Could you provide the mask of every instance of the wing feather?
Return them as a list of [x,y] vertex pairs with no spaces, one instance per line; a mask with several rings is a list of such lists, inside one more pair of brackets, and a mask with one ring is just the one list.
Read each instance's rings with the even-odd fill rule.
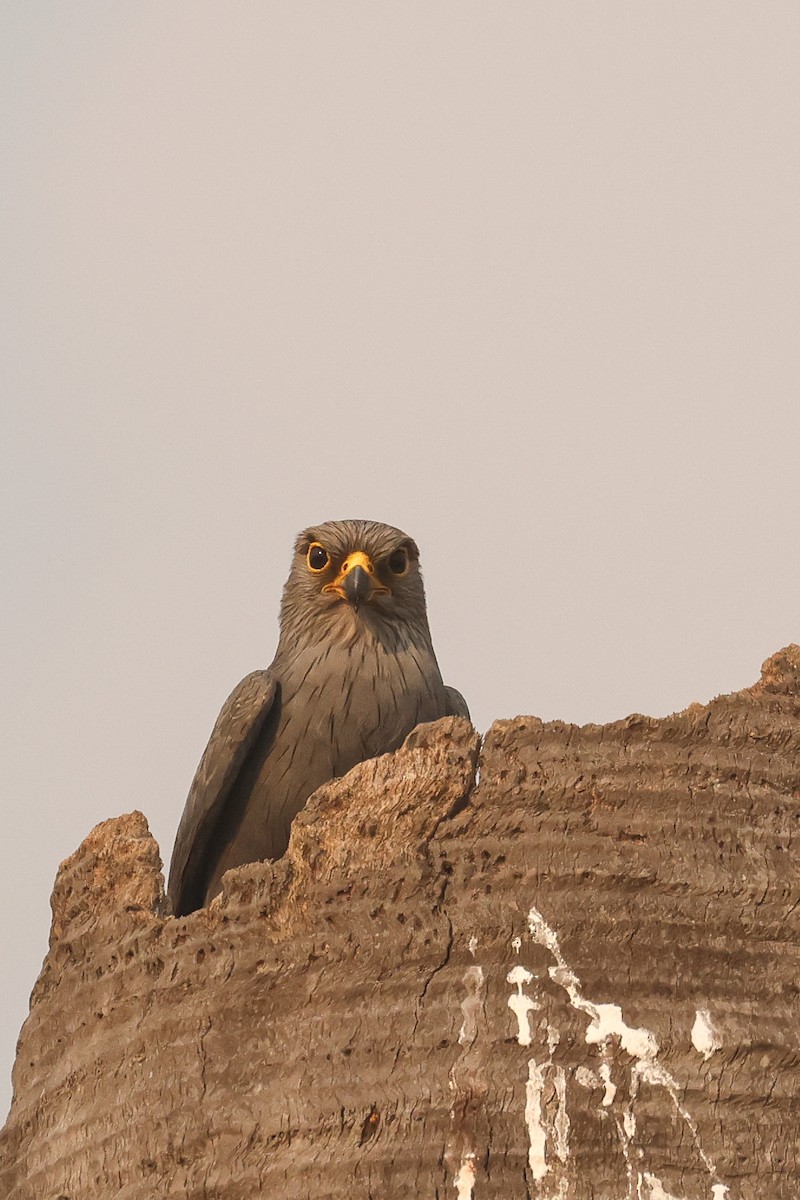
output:
[[447,695],[448,705],[448,711],[447,715],[464,717],[468,720],[471,719],[467,704],[460,692],[452,687],[445,685],[445,691]]
[[276,697],[276,683],[269,670],[257,670],[245,677],[227,699],[219,715],[194,777],[177,833],[170,868],[168,893],[175,915],[183,915],[202,905],[210,844],[232,788],[249,750],[271,711]]

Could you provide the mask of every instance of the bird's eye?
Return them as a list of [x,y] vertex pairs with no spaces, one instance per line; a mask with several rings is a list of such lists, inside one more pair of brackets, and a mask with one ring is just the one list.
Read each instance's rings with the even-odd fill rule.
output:
[[316,573],[322,572],[327,566],[329,562],[329,554],[320,543],[314,542],[309,547],[307,554],[307,563],[310,570]]
[[405,548],[399,548],[392,553],[388,560],[389,569],[396,575],[404,575],[408,568],[408,554]]

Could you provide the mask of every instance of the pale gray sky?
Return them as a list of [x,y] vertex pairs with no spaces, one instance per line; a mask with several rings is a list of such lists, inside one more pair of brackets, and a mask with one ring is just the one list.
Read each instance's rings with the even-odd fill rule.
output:
[[187,788],[220,704],[239,677],[273,657],[279,598],[295,533],[309,522],[352,515],[390,521],[420,542],[435,642],[445,678],[465,692],[478,727],[521,712],[582,722],[669,711],[755,681],[764,657],[800,635],[798,562],[800,342],[800,5],[776,2],[383,2],[376,0],[76,5],[7,0],[0,7],[0,203],[3,601],[2,732],[3,827],[0,1106],[5,1106],[15,1041],[46,948],[53,874],[98,820],[141,807],[168,858]]

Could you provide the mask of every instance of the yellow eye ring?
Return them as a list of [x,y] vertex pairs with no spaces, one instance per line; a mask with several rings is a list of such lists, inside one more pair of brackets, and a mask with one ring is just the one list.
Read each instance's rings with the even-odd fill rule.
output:
[[323,546],[318,542],[312,542],[308,549],[306,558],[308,569],[313,573],[318,574],[323,572],[327,567],[330,561],[330,556]]

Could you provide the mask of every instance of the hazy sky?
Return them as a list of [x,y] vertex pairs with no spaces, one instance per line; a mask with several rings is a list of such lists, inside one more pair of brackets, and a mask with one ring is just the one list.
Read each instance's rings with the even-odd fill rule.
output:
[[466,694],[478,727],[521,712],[582,722],[668,712],[756,681],[764,657],[800,635],[798,541],[800,418],[800,8],[796,1],[416,2],[58,3],[6,0],[0,6],[0,197],[3,603],[2,638],[3,988],[0,998],[0,1108],[5,1106],[14,1045],[47,944],[50,891],[57,866],[98,821],[140,807],[168,857],[186,791],[220,705],[242,674],[271,661],[293,537],[307,523],[346,515],[386,520],[411,532],[421,547],[433,633],[444,677]]

